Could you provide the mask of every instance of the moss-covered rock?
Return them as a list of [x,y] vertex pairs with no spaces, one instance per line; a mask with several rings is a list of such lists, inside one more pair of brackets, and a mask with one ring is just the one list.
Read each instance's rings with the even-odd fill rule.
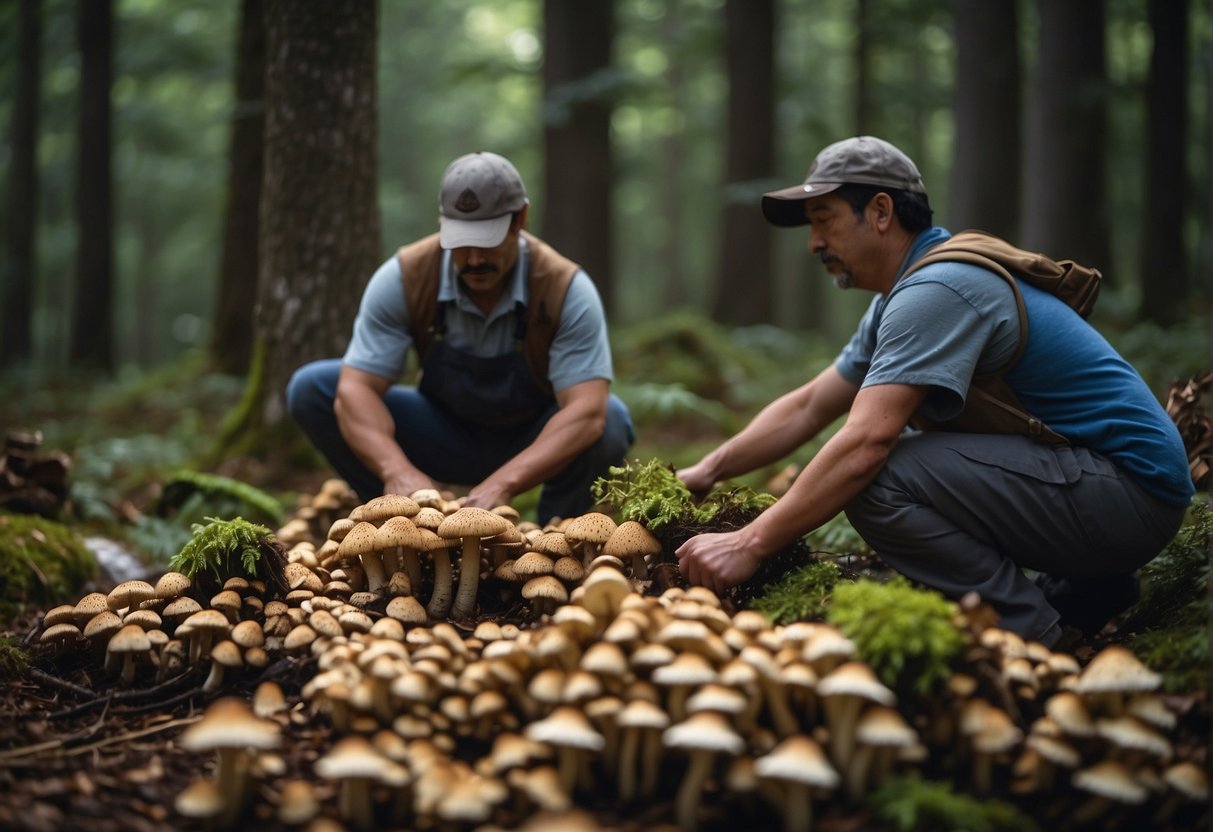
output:
[[0,618],[9,619],[27,605],[45,606],[62,602],[74,596],[83,584],[98,573],[96,559],[74,532],[63,524],[40,517],[15,514],[0,514]]

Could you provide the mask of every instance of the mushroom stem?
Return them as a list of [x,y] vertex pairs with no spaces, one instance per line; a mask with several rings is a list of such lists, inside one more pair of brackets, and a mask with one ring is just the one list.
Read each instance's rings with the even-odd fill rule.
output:
[[625,802],[631,801],[636,794],[636,758],[639,745],[641,727],[629,727],[624,729],[622,737],[618,760],[618,784],[620,798]]
[[480,566],[480,539],[475,537],[464,537],[462,543],[459,585],[451,615],[454,619],[464,619],[472,617],[475,612]]
[[777,735],[783,739],[799,732],[799,724],[788,705],[785,689],[773,680],[763,678],[762,685],[764,695]]
[[642,767],[640,789],[640,795],[649,796],[655,794],[659,777],[659,768],[662,746],[660,732],[650,729],[644,729],[642,740]]
[[402,548],[398,549],[399,557],[405,573],[408,577],[414,593],[420,588],[422,580],[422,575],[419,557],[416,549]]
[[714,756],[711,751],[700,749],[691,749],[688,769],[678,789],[676,797],[676,816],[679,824],[684,830],[698,830],[696,814],[703,785],[711,771]]
[[789,782],[784,792],[784,832],[810,832],[812,825],[812,808],[809,789],[806,785],[795,782]]
[[360,558],[368,583],[367,591],[374,593],[379,592],[387,580],[381,556],[375,552],[367,552],[362,554]]
[[374,828],[374,817],[368,778],[360,777],[349,777],[342,781],[339,797],[339,811],[342,817],[348,819],[353,827],[358,830],[369,830]]
[[432,620],[446,619],[451,603],[451,567],[449,550],[443,547],[433,550],[432,555],[434,567],[434,587],[427,608],[427,613]]

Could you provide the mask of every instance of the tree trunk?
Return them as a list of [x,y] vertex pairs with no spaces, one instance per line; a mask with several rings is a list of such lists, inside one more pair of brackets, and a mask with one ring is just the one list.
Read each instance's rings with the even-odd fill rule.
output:
[[383,257],[377,199],[377,103],[376,98],[377,0],[348,0],[301,4],[287,0],[265,0],[267,72],[266,76],[265,173],[261,204],[261,236],[256,325],[258,354],[250,378],[251,420],[270,431],[285,423],[285,386],[294,370],[306,361],[343,354],[363,287]]
[[227,195],[217,301],[211,351],[215,369],[222,373],[239,375],[247,372],[252,352],[254,311],[257,295],[260,196],[262,187],[265,120],[265,35],[263,0],[242,0],[235,73],[235,104],[229,150]]
[[1149,0],[1148,13],[1154,38],[1147,89],[1146,147],[1146,172],[1141,214],[1143,225],[1141,260],[1141,298],[1140,311],[1142,318],[1165,326],[1178,322],[1186,313],[1189,290],[1184,232],[1187,186],[1188,86],[1187,69],[1188,47],[1188,0]]
[[76,281],[69,360],[72,365],[109,372],[113,370],[113,205],[111,151],[111,104],[113,32],[112,0],[78,0],[78,36],[81,60],[80,114],[78,140],[79,166],[76,203],[78,230]]
[[1021,168],[1020,147],[1020,64],[1018,48],[1017,0],[952,0],[956,51],[954,103],[955,131],[948,226],[955,229],[980,228],[1014,241],[1017,235],[1019,197],[1018,174]]
[[[683,267],[685,256],[682,228],[682,183],[683,161],[686,151],[685,130],[679,126],[668,132],[661,142],[661,166],[659,190],[660,218],[665,227],[660,255],[662,265],[660,271],[664,277],[661,293],[663,311],[687,304],[686,272]],[[681,43],[683,26],[677,2],[667,6],[661,25],[661,36],[668,63],[665,78],[671,106],[678,112],[684,112],[688,105],[685,86]]]
[[1109,204],[1106,198],[1107,83],[1104,54],[1104,0],[1038,0],[1036,7],[1040,23],[1039,54],[1028,124],[1023,207],[1021,226],[1024,246],[1060,258],[1071,258],[1097,268],[1110,267]]
[[542,237],[560,252],[581,264],[594,281],[608,313],[614,307],[612,208],[613,176],[610,131],[613,94],[609,88],[614,25],[614,0],[545,0],[543,7],[543,61],[545,165]]
[[875,108],[871,76],[872,16],[872,0],[856,0],[854,27],[855,37],[853,59],[855,78],[853,91],[855,112],[855,135],[866,135],[873,130],[873,116]]
[[2,280],[3,291],[0,324],[0,366],[10,366],[32,358],[33,291],[36,268],[35,253],[38,192],[36,155],[39,115],[42,50],[42,13],[40,0],[21,0],[18,11],[18,51],[12,111],[6,242],[9,251]]
[[723,244],[715,298],[714,319],[739,325],[765,323],[771,320],[774,277],[772,273],[771,228],[759,209],[760,196],[769,184],[774,166],[774,0],[725,0],[727,81],[728,85]]

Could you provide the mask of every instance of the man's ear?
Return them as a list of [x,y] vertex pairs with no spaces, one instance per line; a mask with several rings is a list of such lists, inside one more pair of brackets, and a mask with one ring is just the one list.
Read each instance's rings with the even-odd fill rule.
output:
[[527,226],[527,220],[529,207],[529,203],[526,203],[515,215],[515,223],[516,230],[524,230]]
[[895,215],[892,198],[886,193],[880,191],[868,202],[869,221],[882,231],[887,230],[890,226]]

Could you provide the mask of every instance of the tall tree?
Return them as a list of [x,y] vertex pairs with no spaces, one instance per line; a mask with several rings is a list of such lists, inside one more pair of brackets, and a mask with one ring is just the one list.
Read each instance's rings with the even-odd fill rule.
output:
[[229,149],[227,191],[218,297],[211,349],[214,366],[220,372],[238,375],[247,371],[252,354],[254,309],[257,295],[258,251],[260,229],[259,216],[263,169],[265,110],[264,104],[265,54],[264,0],[242,0],[235,70],[235,100]]
[[1038,59],[1029,111],[1021,227],[1024,246],[1058,257],[1068,257],[1105,270],[1110,264],[1109,218],[1106,181],[1107,137],[1107,82],[1105,68],[1105,0],[1037,0],[1036,8],[1039,19]]
[[[662,309],[669,309],[682,305],[687,299],[684,243],[682,227],[683,215],[682,177],[684,156],[686,151],[685,130],[682,123],[672,127],[662,140],[660,150],[662,160],[658,193],[661,217],[665,230],[660,251],[661,269],[664,279],[661,289]],[[671,106],[676,112],[683,113],[688,103],[684,79],[682,40],[685,26],[679,11],[679,3],[669,3],[666,8],[660,30],[660,38],[667,61],[665,80]]]
[[740,324],[755,324],[771,321],[773,296],[771,228],[755,205],[774,168],[774,46],[775,0],[726,0],[725,7],[728,90],[726,122],[724,221],[721,257],[713,315],[717,320]]
[[80,113],[78,129],[78,167],[76,205],[78,240],[73,321],[69,351],[71,365],[109,371],[113,370],[113,248],[112,121],[111,90],[113,78],[113,0],[79,0],[77,8],[78,40],[81,58]]
[[1173,324],[1184,316],[1189,289],[1183,229],[1186,214],[1187,172],[1186,155],[1188,132],[1188,0],[1149,0],[1148,15],[1154,38],[1147,86],[1146,151],[1146,169],[1143,204],[1149,207],[1140,213],[1143,224],[1141,263],[1141,317],[1163,325]]
[[854,85],[852,90],[854,106],[854,127],[856,135],[869,134],[873,129],[874,113],[876,109],[871,62],[874,21],[872,7],[872,0],[857,0],[854,9],[854,49],[853,53]]
[[1019,30],[1016,0],[952,0],[956,50],[954,101],[955,129],[951,175],[949,225],[957,229],[977,227],[1010,239],[1016,238],[1019,203],[1018,172],[1020,168],[1020,64],[1017,34]]
[[[263,439],[273,444],[276,429],[285,426],[285,387],[293,371],[306,361],[343,353],[363,286],[382,257],[377,199],[377,110],[376,73],[378,0],[333,0],[303,4],[287,0],[265,0],[266,57],[264,179],[261,202],[261,234],[255,350],[243,423],[237,425],[228,453]],[[242,428],[244,442],[234,443]]]
[[32,355],[32,331],[37,205],[38,198],[36,149],[38,129],[42,51],[42,19],[41,0],[21,0],[18,11],[18,48],[14,98],[12,110],[6,241],[8,253],[0,279],[3,288],[0,325],[0,367],[30,359]]
[[543,60],[545,169],[542,236],[564,254],[579,262],[594,280],[607,310],[613,308],[613,171],[610,134],[613,93],[611,58],[615,24],[613,0],[545,0],[543,7]]

